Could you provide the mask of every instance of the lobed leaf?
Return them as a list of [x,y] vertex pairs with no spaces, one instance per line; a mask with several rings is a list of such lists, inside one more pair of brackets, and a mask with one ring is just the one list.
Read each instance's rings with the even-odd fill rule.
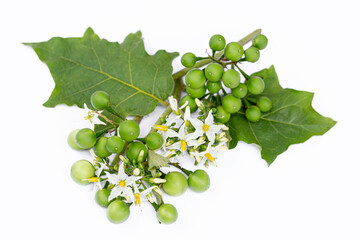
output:
[[269,165],[275,160],[278,155],[287,150],[290,145],[304,142],[314,135],[321,135],[325,133],[337,123],[330,118],[324,117],[315,111],[311,105],[314,93],[289,89],[284,89],[280,86],[277,75],[273,66],[268,69],[265,69],[252,75],[263,77],[266,87],[262,95],[270,98],[273,103],[273,107],[269,113],[263,113],[259,122],[253,123],[247,120],[244,114],[244,110],[232,115],[230,121],[227,123],[232,139],[230,143],[230,149],[236,147],[238,141],[243,141],[247,143],[254,143],[260,147],[262,157]]
[[89,27],[82,38],[65,38],[55,37],[46,42],[34,43],[24,43],[34,49],[41,61],[47,64],[50,71],[55,82],[55,87],[48,101],[43,104],[47,107],[54,107],[59,104],[76,105],[82,108],[85,102],[90,107],[90,97],[92,93],[98,90],[102,90],[108,92],[111,98],[111,103],[114,110],[118,113],[125,117],[128,115],[146,115],[152,112],[159,102],[166,105],[165,101],[171,93],[174,85],[172,77],[172,61],[179,53],[168,53],[164,50],[160,50],[153,56],[148,55],[145,50],[143,40],[140,32],[128,35],[122,44],[101,39]]

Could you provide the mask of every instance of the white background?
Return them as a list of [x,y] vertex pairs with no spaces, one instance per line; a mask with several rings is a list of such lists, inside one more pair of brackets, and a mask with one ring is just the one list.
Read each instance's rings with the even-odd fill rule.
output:
[[[1,144],[0,239],[214,239],[225,238],[250,240],[261,239],[291,240],[300,239],[314,240],[323,239],[360,239],[360,199],[359,116],[359,26],[360,19],[356,0],[296,1],[209,1],[107,1],[77,0],[47,1],[34,0],[30,1],[2,1],[0,5],[1,127]],[[71,130],[82,126],[83,112],[75,107],[59,106],[53,109],[41,106],[49,96],[55,84],[45,64],[41,63],[31,48],[23,46],[20,42],[34,42],[45,41],[54,36],[69,37],[80,37],[89,25],[102,38],[121,42],[128,33],[142,31],[147,51],[152,54],[161,49],[183,53],[191,51],[198,55],[205,55],[209,37],[216,33],[223,34],[228,41],[235,41],[258,28],[262,28],[270,42],[257,64],[249,64],[244,68],[249,72],[275,65],[282,86],[316,93],[313,102],[314,108],[322,114],[338,121],[337,125],[323,136],[312,138],[304,144],[293,145],[269,167],[261,158],[255,146],[240,143],[237,148],[220,155],[218,166],[209,168],[212,184],[210,190],[203,194],[195,194],[189,190],[182,196],[176,198],[165,196],[165,200],[175,205],[179,213],[178,221],[171,225],[159,225],[151,205],[144,205],[142,213],[132,206],[129,220],[121,225],[113,225],[106,219],[105,210],[96,205],[91,190],[74,184],[69,175],[70,167],[76,160],[90,157],[72,150],[66,145],[66,137]],[[157,116],[143,120],[142,128],[145,133]],[[174,70],[181,69],[179,58],[174,61]]]

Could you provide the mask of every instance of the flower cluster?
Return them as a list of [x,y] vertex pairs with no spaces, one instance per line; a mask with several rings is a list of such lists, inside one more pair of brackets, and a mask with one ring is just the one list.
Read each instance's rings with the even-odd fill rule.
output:
[[[195,101],[200,110],[200,111],[197,117],[191,116],[190,109],[187,102],[179,108],[175,97],[169,97],[169,101],[173,114],[168,115],[163,121],[161,125],[155,125],[154,128],[160,132],[164,139],[164,144],[161,150],[164,157],[169,157],[171,162],[179,162],[181,156],[185,156],[187,155],[194,159],[195,165],[202,164],[208,166],[210,162],[216,165],[215,161],[219,152],[228,150],[227,145],[229,140],[226,135],[228,128],[224,125],[214,121],[214,117],[213,110],[205,107],[203,103],[196,98]],[[185,108],[185,112],[181,111]]]

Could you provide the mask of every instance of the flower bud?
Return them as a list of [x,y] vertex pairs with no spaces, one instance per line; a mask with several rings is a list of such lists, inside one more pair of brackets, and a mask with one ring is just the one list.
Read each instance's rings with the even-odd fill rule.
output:
[[137,176],[140,175],[140,169],[139,168],[135,168],[133,171],[133,175]]
[[148,180],[152,183],[158,184],[163,183],[167,182],[166,181],[166,179],[158,178],[151,178]]
[[149,195],[146,195],[147,198],[150,203],[154,203],[154,200],[151,193],[147,194]]
[[200,110],[204,110],[205,108],[204,104],[197,98],[195,98],[195,102],[196,104]]
[[163,195],[163,192],[159,189],[161,188],[156,187],[152,190],[161,196]]

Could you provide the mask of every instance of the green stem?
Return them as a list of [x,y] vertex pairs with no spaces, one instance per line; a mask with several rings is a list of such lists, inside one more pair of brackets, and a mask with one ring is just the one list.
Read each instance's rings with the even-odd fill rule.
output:
[[244,104],[247,108],[251,106],[251,105],[248,100],[244,98],[243,100]]
[[96,132],[96,137],[98,138],[99,137],[110,130],[116,128],[112,125],[110,126],[109,126],[98,132]]
[[[244,45],[252,40],[253,38],[261,33],[261,29],[258,29],[253,32],[249,34],[245,37],[238,41],[241,45]],[[186,75],[186,73],[192,69],[192,68],[185,68],[177,72],[172,75],[173,79],[176,80],[182,77],[182,76]],[[198,61],[194,66],[193,68],[197,68],[199,68],[208,64],[213,60],[209,59],[205,59],[205,60]],[[224,51],[223,50],[221,51],[216,53],[214,59],[218,58],[223,55]]]
[[[178,79],[175,81],[175,85],[173,93],[173,97],[179,101],[180,97],[184,84],[182,81],[182,79]],[[154,125],[161,125],[161,119],[162,119],[166,118],[170,113],[171,115],[172,110],[170,106],[170,104],[164,111],[155,123]],[[149,133],[156,132],[157,130],[153,128],[152,127]]]
[[183,172],[188,176],[194,172],[191,171],[181,167],[178,163],[169,163],[169,165],[171,165],[177,168]]
[[245,73],[239,66],[235,65],[237,68],[245,78],[247,80],[251,77]]
[[116,116],[122,120],[126,120],[121,116],[110,106],[107,108],[105,109],[107,110],[112,114]]

